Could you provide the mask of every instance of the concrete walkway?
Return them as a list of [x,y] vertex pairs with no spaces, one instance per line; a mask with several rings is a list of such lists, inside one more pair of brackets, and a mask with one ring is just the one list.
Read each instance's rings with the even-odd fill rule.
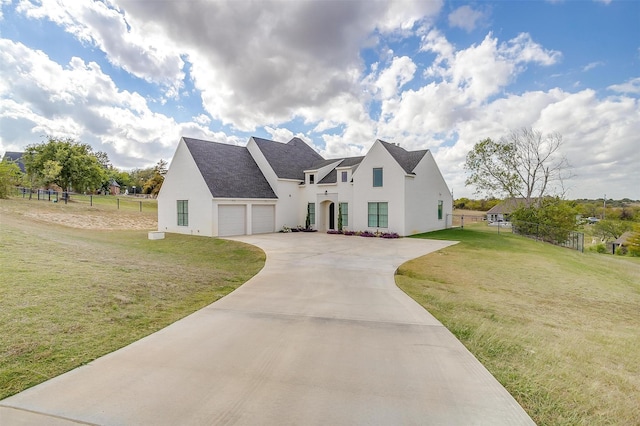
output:
[[309,233],[293,233],[240,237],[235,239],[259,246],[267,252],[267,263],[262,271],[232,294],[180,321],[129,346],[0,402],[0,425],[58,425],[81,424],[116,425],[364,425],[522,425],[534,423],[508,393],[464,347],[438,321],[394,285],[393,273],[402,262],[448,246],[450,242],[410,239],[388,240]]

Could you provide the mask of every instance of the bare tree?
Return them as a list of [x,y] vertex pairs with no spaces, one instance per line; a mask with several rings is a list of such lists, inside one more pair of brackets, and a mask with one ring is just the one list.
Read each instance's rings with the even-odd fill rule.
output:
[[475,185],[478,191],[525,199],[528,206],[533,201],[539,202],[546,195],[564,195],[564,181],[571,176],[570,166],[566,158],[560,152],[563,139],[559,133],[544,134],[539,131],[528,128],[522,128],[495,142],[488,138],[477,143],[467,155],[465,167],[471,174],[466,181],[466,185]]

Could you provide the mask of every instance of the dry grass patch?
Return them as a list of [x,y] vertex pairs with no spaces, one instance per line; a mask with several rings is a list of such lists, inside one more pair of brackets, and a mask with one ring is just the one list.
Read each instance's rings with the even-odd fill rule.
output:
[[458,240],[462,243],[401,265],[397,277],[398,285],[427,309],[449,328],[513,395],[538,424],[640,424],[640,332],[640,259],[581,253],[508,234],[499,235],[482,225],[427,234],[423,237]]
[[[92,360],[162,328],[226,295],[258,272],[264,264],[264,253],[255,247],[219,239],[168,234],[165,240],[147,240],[147,230],[121,230],[115,225],[126,223],[147,226],[151,217],[135,212],[101,211],[99,207],[76,206],[15,199],[0,201],[0,295],[0,333],[2,340],[0,347],[0,399],[20,391]],[[103,229],[85,229],[87,223],[97,223]]]

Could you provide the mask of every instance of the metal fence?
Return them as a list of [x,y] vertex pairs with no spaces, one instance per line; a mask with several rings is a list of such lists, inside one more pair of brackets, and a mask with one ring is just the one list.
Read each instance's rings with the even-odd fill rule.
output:
[[455,214],[447,214],[447,227],[459,227],[464,228],[465,224],[484,222],[498,233],[513,233],[560,246],[565,247],[584,252],[584,233],[573,231],[551,226],[534,223],[520,221],[508,222],[486,222],[486,216]]
[[80,194],[71,192],[51,190],[47,189],[35,189],[20,187],[16,187],[14,195],[21,198],[32,200],[43,201],[66,204],[70,202],[91,206],[97,206],[116,209],[133,210],[143,211],[143,206],[145,211],[153,211],[157,210],[157,204],[155,200],[146,195],[127,195],[123,196],[107,195]]
[[514,221],[512,224],[512,233],[524,236],[556,245],[584,252],[584,233],[574,231],[552,226],[535,223],[520,221]]
[[485,221],[486,215],[481,216],[468,214],[469,215],[461,214],[447,214],[447,227],[464,227],[465,224],[476,223]]

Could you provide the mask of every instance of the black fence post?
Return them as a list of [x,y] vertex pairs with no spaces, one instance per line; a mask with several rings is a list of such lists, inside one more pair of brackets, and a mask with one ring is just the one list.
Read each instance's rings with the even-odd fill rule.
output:
[[92,203],[92,197],[94,196],[90,195],[90,206],[94,205]]
[[120,201],[118,197],[116,200],[117,200],[117,209],[119,209],[120,205]]
[[142,212],[142,201],[138,202],[140,203],[140,207],[139,208],[140,212]]

